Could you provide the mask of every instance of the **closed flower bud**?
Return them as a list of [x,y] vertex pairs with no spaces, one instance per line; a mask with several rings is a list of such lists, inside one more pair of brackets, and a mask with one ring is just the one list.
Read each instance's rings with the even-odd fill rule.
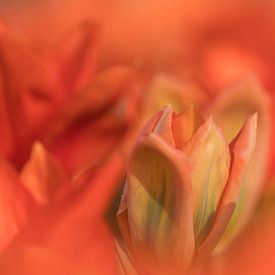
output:
[[[233,213],[242,181],[255,145],[256,133],[257,115],[252,115],[245,123],[236,138],[228,146],[221,131],[211,117],[206,121],[197,114],[192,107],[179,114],[175,114],[171,107],[166,107],[156,114],[143,128],[131,156],[128,169],[127,181],[119,210],[117,215],[123,241],[121,245],[130,259],[131,264],[140,272],[154,273],[160,270],[172,270],[181,272],[189,268],[194,261],[208,254],[214,249],[227,226]],[[125,254],[121,259],[123,264],[125,260]]]

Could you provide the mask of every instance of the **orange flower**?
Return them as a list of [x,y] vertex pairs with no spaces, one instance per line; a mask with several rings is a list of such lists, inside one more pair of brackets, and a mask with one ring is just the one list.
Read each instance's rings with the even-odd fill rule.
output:
[[0,119],[0,137],[3,142],[0,151],[1,155],[9,159],[19,168],[27,159],[34,140],[39,140],[62,161],[70,174],[74,174],[76,170],[100,164],[101,160],[108,155],[120,144],[131,125],[132,121],[135,117],[136,108],[129,107],[137,104],[136,94],[139,90],[139,82],[136,72],[127,66],[114,66],[94,75],[95,60],[97,41],[97,28],[92,22],[86,22],[76,28],[52,46],[46,45],[39,46],[4,26],[1,30],[0,37],[0,109],[2,115]]
[[[122,175],[123,167],[123,160],[119,154],[115,154],[97,170],[87,171],[70,180],[56,159],[47,152],[41,144],[36,143],[33,148],[31,158],[24,166],[19,175],[6,163],[2,161],[0,167],[2,198],[0,204],[2,216],[0,227],[1,236],[0,257],[0,274],[7,274],[57,274],[86,274],[90,272],[102,274],[116,274],[116,265],[112,237],[103,215]],[[106,260],[109,265],[104,265]],[[25,254],[23,258],[19,255]]]
[[[244,176],[255,145],[256,133],[256,115],[249,118],[234,141],[228,146],[218,126],[213,121],[211,117],[205,122],[194,113],[193,108],[179,114],[174,114],[171,108],[167,107],[153,117],[143,128],[130,160],[126,185],[118,213],[118,220],[126,251],[130,256],[130,262],[133,256],[133,264],[137,270],[144,268],[153,272],[158,272],[163,268],[174,268],[182,272],[193,262],[195,256],[199,258],[206,255],[214,249],[222,235],[232,215]],[[121,256],[122,262],[125,266],[127,274],[127,264],[124,263],[125,257]]]

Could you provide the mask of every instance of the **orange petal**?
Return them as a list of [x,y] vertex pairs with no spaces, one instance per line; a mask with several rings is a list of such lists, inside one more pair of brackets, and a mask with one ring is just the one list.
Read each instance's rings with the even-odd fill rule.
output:
[[65,184],[68,180],[61,166],[45,149],[42,144],[36,142],[33,147],[30,160],[24,165],[20,174],[20,177],[24,186],[32,195],[35,200],[38,204],[47,204],[55,195],[56,191],[61,185]]
[[[91,274],[89,270],[89,272],[85,269],[78,266],[67,259],[63,257],[58,253],[47,248],[30,244],[17,243],[12,246],[8,248],[2,256],[1,254],[0,265],[0,274],[19,275],[17,274],[24,275],[36,274],[45,275],[87,275]],[[95,270],[90,270],[93,272]]]
[[[203,254],[207,253],[215,247],[222,236],[229,222],[236,204],[236,200],[237,200],[240,193],[240,190],[247,168],[255,147],[256,136],[257,120],[257,116],[253,114],[247,121],[234,141],[230,146],[232,158],[229,178],[224,191],[215,219],[215,221],[207,238],[200,248],[200,253]],[[246,203],[250,203],[249,199]],[[241,217],[238,217],[238,222]]]
[[138,275],[138,274],[131,262],[129,255],[126,252],[124,248],[119,242],[116,242],[116,249],[117,253],[119,270],[119,274],[127,274]]
[[13,150],[13,155],[9,156],[11,160],[20,166],[26,160],[33,140],[38,137],[44,132],[49,120],[56,110],[57,104],[62,97],[63,92],[60,88],[55,68],[42,49],[35,51],[34,49],[36,45],[32,45],[28,40],[7,30],[0,35],[0,42],[1,84],[3,89],[1,99],[5,105],[3,112],[7,112],[9,119],[11,131],[14,139]]
[[194,200],[194,226],[196,239],[198,245],[206,237],[213,222],[213,218],[221,195],[228,179],[230,162],[230,157],[229,148],[219,128],[215,124],[211,117],[205,124],[200,127],[188,145],[190,150],[188,154],[191,168],[192,183]]
[[203,124],[203,120],[199,114],[199,113],[195,111],[193,106],[191,105],[188,109],[178,114],[174,115],[173,120],[173,129],[176,146],[177,148],[182,149],[186,143],[190,140],[199,127]]
[[90,87],[74,95],[56,120],[44,141],[49,149],[62,163],[68,171],[69,174],[73,174],[77,169],[86,169],[87,166],[98,165],[105,158],[121,145],[128,130],[133,127],[135,116],[133,112],[137,112],[137,107],[134,101],[139,85],[136,72],[128,67],[116,66],[97,75]]
[[145,136],[151,133],[153,133],[159,136],[169,144],[174,147],[175,147],[175,143],[173,130],[172,125],[173,119],[173,115],[174,115],[172,107],[169,105],[165,107],[161,110],[161,111],[154,115],[145,125],[142,129],[141,132],[140,137]]
[[[24,247],[31,245],[44,251],[45,250],[57,255],[74,266],[79,266],[81,270],[87,270],[91,273],[100,274],[116,274],[116,266],[114,250],[114,246],[111,233],[103,218],[105,212],[110,203],[110,200],[120,181],[122,176],[123,161],[120,156],[116,154],[101,168],[91,172],[89,171],[73,180],[79,182],[75,186],[74,192],[71,192],[58,201],[54,201],[41,209],[39,215],[33,217],[25,229],[11,245],[8,252],[11,258],[16,252],[19,244],[19,250],[18,255],[24,253]],[[41,259],[38,249],[38,261],[42,263],[41,268],[43,272],[43,258],[46,264],[45,271],[51,264],[54,269],[56,262],[54,257],[48,258],[42,252]],[[31,259],[24,264],[19,260],[22,259],[14,257],[16,261],[23,265],[26,270],[37,267],[31,263]],[[6,263],[0,261],[0,267]]]
[[[266,175],[268,164],[268,155],[269,155],[271,139],[270,140],[271,132],[271,107],[270,100],[265,92],[258,82],[256,78],[250,77],[238,83],[233,87],[226,90],[218,96],[216,100],[211,107],[216,121],[218,121],[222,128],[228,141],[231,141],[233,137],[235,137],[249,115],[256,113],[258,114],[257,133],[256,145],[250,164],[243,180],[239,200],[238,198],[237,209],[234,213],[235,218],[238,212],[238,222],[234,224],[235,235],[244,227],[256,206]],[[233,235],[233,231],[229,234]]]
[[160,137],[153,133],[139,142],[133,153],[129,169],[127,183],[128,187],[127,192],[127,206],[130,230],[134,247],[141,250],[143,258],[146,258],[145,254],[152,256],[158,261],[162,261],[165,259],[184,266],[188,265],[192,259],[194,250],[194,244],[192,212],[192,202],[191,187],[189,175],[189,168],[185,158],[179,151],[176,151],[161,139]]
[[174,111],[178,113],[187,108],[192,104],[199,105],[206,101],[206,94],[200,90],[197,86],[192,83],[186,82],[182,82],[170,76],[163,74],[157,74],[154,78],[150,87],[144,103],[146,116],[145,119],[147,120],[149,116],[155,113],[160,109],[167,105],[171,105]]
[[74,30],[67,34],[67,36],[62,39],[54,50],[55,57],[59,63],[62,77],[67,90],[73,92],[82,88],[87,85],[92,76],[93,71],[95,66],[95,61],[97,52],[98,36],[98,27],[92,22],[88,21],[83,23]]
[[10,120],[10,116],[6,100],[8,99],[6,97],[7,95],[4,89],[3,81],[2,77],[4,76],[0,75],[0,108],[1,112],[0,121],[0,135],[1,145],[0,152],[1,156],[5,158],[10,159],[14,153],[15,146],[14,141],[15,141],[14,134],[12,130],[11,122]]
[[0,235],[0,253],[14,237],[25,225],[31,212],[34,208],[34,203],[30,196],[27,192],[22,186],[18,179],[17,175],[15,171],[8,163],[3,160],[0,160],[0,208],[1,212]]
[[127,66],[114,66],[97,74],[92,80],[89,85],[71,97],[69,101],[64,107],[64,109],[60,114],[58,125],[55,125],[56,130],[63,130],[76,121],[89,118],[94,115],[98,117],[103,112],[108,111],[113,105],[121,100],[126,94],[133,94],[138,82],[137,74],[134,70]]

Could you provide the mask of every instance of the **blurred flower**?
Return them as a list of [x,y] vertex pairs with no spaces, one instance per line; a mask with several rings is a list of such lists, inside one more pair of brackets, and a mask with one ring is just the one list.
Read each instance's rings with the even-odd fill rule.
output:
[[[57,160],[45,150],[42,144],[36,143],[33,148],[31,157],[25,165],[19,175],[6,162],[2,161],[0,166],[1,188],[1,198],[0,207],[2,215],[0,227],[1,236],[0,257],[0,274],[7,274],[57,274],[89,274],[93,272],[101,274],[116,274],[116,265],[113,246],[112,236],[103,216],[117,187],[117,183],[121,178],[124,165],[120,154],[115,154],[96,170],[87,170],[84,174],[80,174],[74,179],[70,180]],[[107,261],[108,265],[102,264]]]
[[[235,207],[241,184],[254,148],[256,136],[256,116],[251,116],[247,121],[236,138],[228,146],[219,127],[213,121],[210,117],[206,122],[196,114],[192,108],[178,114],[173,113],[171,108],[167,107],[153,117],[143,128],[130,160],[126,184],[118,213],[118,221],[124,243],[122,247],[133,261],[132,263],[137,270],[147,270],[147,272],[159,272],[171,267],[180,272],[186,269],[197,258],[203,257],[212,251],[221,237],[230,219]],[[125,258],[122,254],[122,266]]]
[[50,151],[54,153],[67,169],[70,174],[74,174],[76,170],[99,164],[106,157],[121,143],[135,116],[136,108],[129,108],[137,103],[136,95],[139,90],[139,83],[136,72],[127,66],[114,66],[94,75],[95,60],[97,41],[97,27],[89,21],[82,24],[69,33],[52,46],[33,44],[24,37],[3,25],[0,35],[0,62],[1,66],[0,77],[0,108],[2,116],[0,120],[1,138],[4,143],[1,149],[1,155],[12,161],[19,169],[27,159],[34,141],[39,140],[45,144]]

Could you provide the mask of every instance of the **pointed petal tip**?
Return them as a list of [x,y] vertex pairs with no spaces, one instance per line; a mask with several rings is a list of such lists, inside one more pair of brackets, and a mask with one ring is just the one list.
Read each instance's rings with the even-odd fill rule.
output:
[[[246,136],[246,139],[251,141],[251,143],[250,144],[254,146],[256,142],[257,126],[258,117],[258,113],[255,113],[250,116],[249,116],[243,125],[243,126],[239,132],[239,133],[235,139],[236,140],[238,140],[240,136]],[[233,142],[234,144],[234,141]]]
[[45,149],[44,145],[39,141],[37,141],[33,144],[32,151],[41,152],[45,150]]
[[168,105],[165,105],[162,109],[163,112],[174,112],[173,108],[171,104],[166,104]]
[[255,128],[257,126],[258,118],[258,113],[256,112],[253,114],[249,117],[248,116],[247,123],[248,123],[254,126]]
[[202,128],[204,126],[206,130],[206,134],[207,133],[212,129],[215,130],[218,134],[223,136],[221,128],[216,124],[214,120],[213,115],[210,115],[205,121],[203,125],[202,124]]

